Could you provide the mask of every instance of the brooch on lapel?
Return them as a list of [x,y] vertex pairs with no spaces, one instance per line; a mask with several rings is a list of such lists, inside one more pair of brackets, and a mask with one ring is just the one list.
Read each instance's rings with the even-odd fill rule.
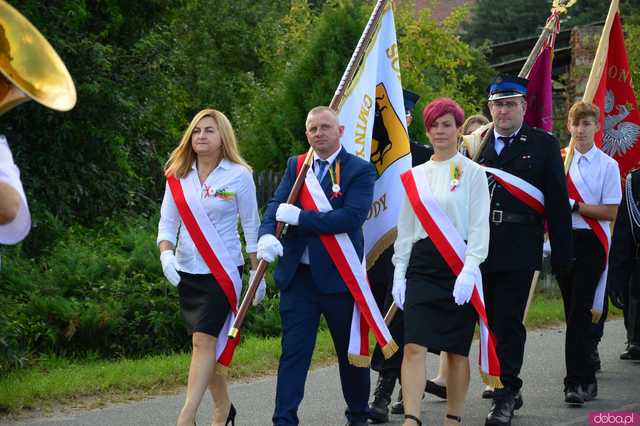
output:
[[450,191],[454,191],[460,184],[460,180],[462,176],[462,169],[460,163],[456,163],[452,161],[450,164]]
[[340,161],[336,159],[334,170],[329,166],[329,172],[332,185],[331,189],[332,193],[331,195],[331,199],[337,198],[343,195],[341,191],[340,182]]
[[215,191],[214,196],[217,198],[224,200],[231,200],[235,196],[235,192],[227,190],[228,189],[220,189]]
[[205,182],[203,185],[202,194],[202,198],[208,198],[212,196],[214,196],[216,191],[214,187],[210,186],[208,186]]
[[230,191],[226,189],[217,189],[212,186],[208,186],[205,182],[203,185],[202,198],[206,198],[213,197],[218,198],[222,200],[231,200],[235,196],[235,192]]

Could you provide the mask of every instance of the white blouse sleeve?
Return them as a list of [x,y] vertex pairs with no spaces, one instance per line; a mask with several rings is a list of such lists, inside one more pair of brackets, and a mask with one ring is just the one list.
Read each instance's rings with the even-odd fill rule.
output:
[[464,264],[463,271],[471,272],[475,271],[486,258],[488,253],[490,229],[489,222],[490,198],[486,174],[480,168],[475,168],[471,177],[471,184],[469,189],[468,224],[467,247]]
[[394,245],[394,253],[392,260],[394,267],[394,280],[399,279],[404,279],[408,265],[414,241],[414,232],[415,224],[417,219],[410,204],[405,191],[403,189],[403,194],[397,226],[397,236]]
[[246,244],[246,253],[255,253],[257,250],[257,239],[260,222],[256,197],[256,187],[251,173],[247,170],[241,174],[241,187],[236,196],[238,210]]
[[26,238],[31,226],[31,218],[24,190],[20,178],[19,168],[13,163],[13,157],[5,137],[0,135],[0,181],[12,187],[18,194],[21,201],[19,209],[16,216],[11,222],[4,225],[0,225],[0,244],[15,244]]
[[160,212],[160,218],[158,228],[157,245],[159,245],[161,241],[165,240],[171,242],[176,247],[177,236],[181,221],[178,210],[168,185],[166,182],[165,187],[165,191]]

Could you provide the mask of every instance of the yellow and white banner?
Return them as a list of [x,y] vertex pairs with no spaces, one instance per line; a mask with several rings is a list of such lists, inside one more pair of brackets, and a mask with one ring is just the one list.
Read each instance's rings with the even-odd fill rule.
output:
[[372,265],[383,250],[394,242],[396,234],[396,226],[402,194],[400,177],[401,173],[411,168],[409,141],[406,124],[400,70],[400,64],[392,4],[388,2],[381,18],[352,81],[347,87],[338,110],[341,124],[346,128],[341,143],[349,152],[369,161],[375,166],[378,176],[374,192],[374,199],[364,226],[365,248],[368,266]]

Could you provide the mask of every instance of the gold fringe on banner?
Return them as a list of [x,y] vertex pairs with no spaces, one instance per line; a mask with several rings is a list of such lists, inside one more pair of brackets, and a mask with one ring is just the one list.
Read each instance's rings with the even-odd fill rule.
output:
[[[592,317],[592,322],[593,324],[597,324],[600,320],[602,316],[602,311],[600,311],[592,309],[591,311]],[[605,304],[606,303],[609,301],[605,300]]]
[[397,352],[399,348],[396,342],[392,339],[382,348],[381,349],[383,354],[385,358],[385,359],[389,359],[392,356]]
[[349,354],[348,356],[348,360],[350,364],[356,367],[367,368],[370,366],[370,356],[359,355],[355,355]]
[[504,387],[500,379],[500,377],[494,376],[487,374],[482,371],[480,371],[481,378],[484,383],[489,386],[495,389],[500,389]]

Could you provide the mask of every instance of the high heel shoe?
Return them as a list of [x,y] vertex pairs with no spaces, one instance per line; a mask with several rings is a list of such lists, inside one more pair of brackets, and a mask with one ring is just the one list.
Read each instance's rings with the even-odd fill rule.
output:
[[237,412],[233,404],[233,402],[230,407],[229,413],[227,419],[225,423],[225,426],[227,426],[230,424],[232,425],[230,426],[235,426],[235,419]]

